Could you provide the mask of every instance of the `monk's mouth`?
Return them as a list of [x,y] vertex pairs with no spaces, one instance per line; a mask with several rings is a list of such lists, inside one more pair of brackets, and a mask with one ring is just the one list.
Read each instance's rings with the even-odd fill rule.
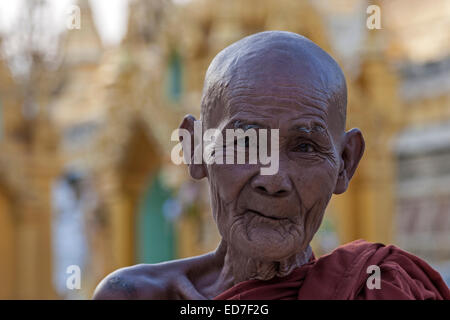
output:
[[271,216],[267,215],[255,210],[249,209],[248,208],[247,212],[255,214],[261,216],[261,217],[277,221],[283,220],[288,218],[283,218]]

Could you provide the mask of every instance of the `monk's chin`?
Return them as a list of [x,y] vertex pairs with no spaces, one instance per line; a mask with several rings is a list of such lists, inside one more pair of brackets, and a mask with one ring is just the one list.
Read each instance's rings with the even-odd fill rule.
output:
[[263,235],[258,235],[257,237],[253,237],[250,239],[246,237],[241,238],[236,245],[244,256],[265,262],[278,262],[287,259],[292,256],[301,252],[301,239],[274,239],[270,237],[266,237]]

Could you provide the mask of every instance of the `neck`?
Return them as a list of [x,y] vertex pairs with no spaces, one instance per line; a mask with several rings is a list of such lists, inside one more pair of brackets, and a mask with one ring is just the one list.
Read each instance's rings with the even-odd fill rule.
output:
[[222,240],[215,253],[218,258],[224,263],[218,279],[226,289],[238,283],[248,280],[252,280],[256,279],[261,280],[268,280],[274,277],[283,277],[288,275],[296,268],[308,263],[308,262],[312,254],[312,248],[308,245],[306,249],[285,259],[278,261],[265,261],[243,256],[242,254],[230,246],[223,240]]

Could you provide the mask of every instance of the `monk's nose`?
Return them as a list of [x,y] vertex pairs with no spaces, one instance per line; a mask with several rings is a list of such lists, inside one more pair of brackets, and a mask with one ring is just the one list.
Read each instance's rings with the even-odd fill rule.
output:
[[269,196],[274,196],[281,197],[289,195],[292,191],[293,187],[291,182],[288,176],[280,174],[273,175],[258,175],[253,178],[251,182],[251,186],[253,190],[261,194]]

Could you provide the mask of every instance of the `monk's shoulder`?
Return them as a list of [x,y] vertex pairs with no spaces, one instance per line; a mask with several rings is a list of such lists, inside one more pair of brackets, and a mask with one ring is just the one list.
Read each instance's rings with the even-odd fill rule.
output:
[[342,269],[353,271],[356,269],[375,265],[380,267],[383,266],[388,270],[390,265],[396,264],[403,267],[417,265],[428,267],[427,263],[418,257],[392,244],[387,245],[375,242],[370,242],[365,240],[359,239],[340,246],[335,249],[330,253],[321,257],[324,262],[330,263],[330,261],[334,261],[338,262]]
[[380,248],[385,246],[380,243],[373,243],[360,239],[341,245],[333,250],[331,252],[320,257],[317,262],[326,263],[327,265],[331,261],[336,261],[341,268],[347,268],[348,266],[353,265],[359,260],[364,258],[368,258],[376,252]]
[[[438,272],[431,267],[426,261],[415,255],[392,244],[386,245],[379,243],[373,243],[362,240],[358,240],[337,248],[332,255],[335,262],[339,262],[342,267],[342,280],[339,286],[342,295],[360,299],[449,299],[450,295],[449,289]],[[380,286],[374,289],[367,286],[367,281],[376,281],[378,279]]]
[[116,270],[110,274],[99,283],[94,293],[93,299],[103,300],[126,299],[146,299],[150,300],[163,299],[176,299],[191,298],[200,299],[201,297],[195,289],[195,284],[192,284],[188,276],[193,271],[202,269],[208,259],[209,255],[206,255],[183,259],[179,259],[161,263],[153,264],[141,264]]
[[93,299],[99,300],[134,299],[168,299],[170,295],[170,278],[167,271],[157,265],[147,264],[140,264],[119,269],[111,273],[100,282],[94,293]]

